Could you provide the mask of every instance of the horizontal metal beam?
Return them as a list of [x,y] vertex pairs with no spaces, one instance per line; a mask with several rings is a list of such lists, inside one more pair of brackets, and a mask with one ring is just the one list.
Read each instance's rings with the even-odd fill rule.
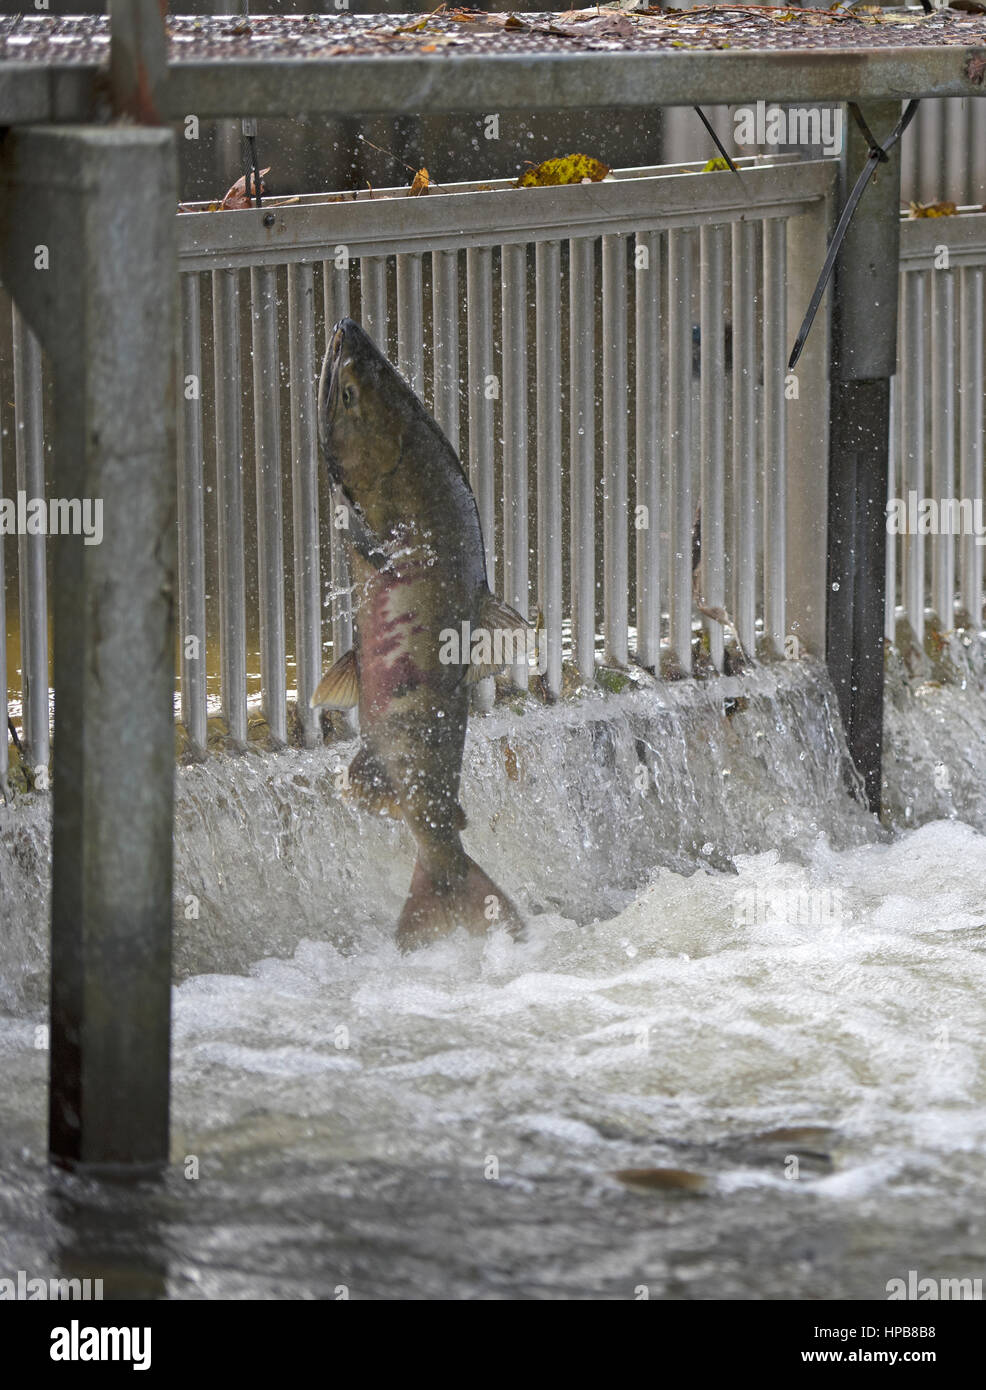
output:
[[791,217],[807,211],[829,194],[835,174],[835,161],[786,162],[770,167],[744,170],[742,184],[729,172],[681,175],[679,165],[629,172],[602,184],[516,190],[505,180],[480,192],[475,184],[446,185],[446,192],[408,199],[405,189],[353,197],[331,195],[276,208],[182,214],[176,219],[181,268],[203,269],[322,260],[328,247],[344,245],[352,257],[544,241],[676,228],[708,222],[722,225],[741,218]]
[[789,101],[984,95],[983,86],[967,76],[969,49],[930,46],[926,49],[892,50],[749,52],[601,52],[582,54],[354,57],[319,60],[241,60],[175,64],[170,71],[165,102],[176,120],[192,110],[201,117],[268,116],[305,112],[350,117],[354,114],[440,114],[481,109],[519,111],[748,102],[763,98]]
[[[494,54],[396,54],[380,56],[190,60],[172,62],[160,89],[160,109],[165,119],[180,120],[192,112],[202,119],[320,114],[340,118],[375,115],[430,114],[493,110],[499,112],[751,102],[761,99],[776,101],[825,101],[986,95],[975,61],[986,57],[986,48],[930,44],[905,48],[688,51]],[[0,64],[0,123],[96,120],[105,101],[105,71],[94,63],[48,66],[34,61]]]

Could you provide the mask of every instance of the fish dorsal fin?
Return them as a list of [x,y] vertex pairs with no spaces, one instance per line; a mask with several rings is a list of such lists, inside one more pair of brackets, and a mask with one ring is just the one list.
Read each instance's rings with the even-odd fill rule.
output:
[[314,709],[325,707],[335,710],[344,711],[358,706],[358,676],[355,649],[351,647],[329,670],[324,676],[310,700],[310,706]]
[[514,634],[524,634],[524,650],[526,654],[526,635],[530,628],[530,623],[509,605],[487,592],[481,603],[475,629],[490,634],[493,660],[487,663],[470,661],[465,679],[468,684],[474,684],[501,671],[506,663],[496,660],[497,646],[495,635],[499,633],[509,636],[509,651],[516,650]]

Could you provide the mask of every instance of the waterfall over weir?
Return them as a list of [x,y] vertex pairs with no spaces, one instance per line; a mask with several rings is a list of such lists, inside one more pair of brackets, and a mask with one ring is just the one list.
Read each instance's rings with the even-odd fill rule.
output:
[[[847,790],[851,780],[834,696],[821,668],[811,663],[784,663],[713,682],[657,683],[644,676],[619,695],[595,695],[548,709],[530,699],[471,720],[461,787],[468,850],[529,915],[554,911],[582,925],[618,913],[656,869],[732,871],[735,854],[806,845],[822,834],[838,847],[875,836],[875,827]],[[261,956],[290,954],[302,939],[325,940],[351,952],[365,939],[390,936],[406,895],[414,857],[413,840],[403,826],[352,807],[340,795],[337,784],[357,745],[354,741],[313,750],[214,758],[176,772],[175,961],[177,978],[207,971],[244,971]],[[48,837],[44,801],[0,809],[0,875],[6,931],[0,1002],[41,1005],[46,987]]]

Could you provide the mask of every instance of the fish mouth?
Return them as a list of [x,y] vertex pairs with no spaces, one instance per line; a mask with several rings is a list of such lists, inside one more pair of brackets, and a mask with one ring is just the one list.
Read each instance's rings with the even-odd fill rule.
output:
[[332,337],[330,341],[329,350],[331,355],[333,367],[337,364],[341,354],[345,339],[347,327],[352,320],[343,319],[334,324]]

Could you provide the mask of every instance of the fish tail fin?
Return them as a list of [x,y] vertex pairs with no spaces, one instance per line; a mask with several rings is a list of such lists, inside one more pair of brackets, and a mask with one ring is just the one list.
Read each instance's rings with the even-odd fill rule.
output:
[[515,939],[521,939],[526,931],[523,919],[510,899],[471,858],[463,853],[456,873],[447,875],[434,873],[419,855],[415,864],[409,894],[402,910],[397,929],[398,945],[405,950],[429,943],[461,927],[473,934],[483,934],[496,925],[504,926]]

